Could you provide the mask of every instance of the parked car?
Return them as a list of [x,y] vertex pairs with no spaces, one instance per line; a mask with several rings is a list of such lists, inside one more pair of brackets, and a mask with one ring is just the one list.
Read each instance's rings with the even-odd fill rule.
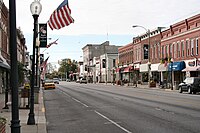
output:
[[80,83],[80,79],[78,79],[77,78],[76,83]]
[[87,82],[86,78],[81,78],[79,82],[81,83],[79,84],[83,83],[87,84]]
[[55,89],[55,87],[56,89],[55,84],[53,80],[46,80],[44,83],[44,88],[45,90],[50,89]]
[[183,82],[179,84],[178,88],[180,93],[185,92],[185,91],[189,93],[190,94],[194,93],[195,95],[196,92],[200,92],[200,77],[187,77]]
[[55,84],[59,84],[59,78],[53,78],[53,80]]

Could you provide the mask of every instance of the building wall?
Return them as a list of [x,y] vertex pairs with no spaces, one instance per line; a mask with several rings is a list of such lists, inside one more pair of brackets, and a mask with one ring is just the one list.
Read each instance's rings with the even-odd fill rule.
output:
[[[183,60],[194,59],[195,57],[199,58],[200,56],[199,52],[200,52],[199,44],[200,34],[199,35],[200,29],[200,14],[197,15],[192,17],[175,24],[170,26],[170,28],[166,30],[162,33],[163,35],[161,42],[162,52],[163,50],[162,58],[170,57],[173,58],[174,61],[179,61]],[[193,48],[194,52],[192,54],[192,42],[193,44]]]
[[83,62],[85,73],[84,71],[85,75],[84,73],[85,76],[89,74],[88,72],[90,68],[88,68],[86,67],[94,65],[93,58],[95,57],[99,57],[104,54],[107,53],[118,53],[118,48],[121,46],[109,45],[109,41],[107,41],[101,44],[88,44],[82,48],[83,52]]

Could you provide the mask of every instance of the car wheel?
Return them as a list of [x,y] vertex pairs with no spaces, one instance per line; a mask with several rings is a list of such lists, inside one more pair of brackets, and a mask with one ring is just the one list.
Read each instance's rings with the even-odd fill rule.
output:
[[182,87],[179,87],[179,93],[180,93],[184,92],[182,91]]
[[192,94],[192,92],[191,87],[188,87],[188,93],[191,94]]

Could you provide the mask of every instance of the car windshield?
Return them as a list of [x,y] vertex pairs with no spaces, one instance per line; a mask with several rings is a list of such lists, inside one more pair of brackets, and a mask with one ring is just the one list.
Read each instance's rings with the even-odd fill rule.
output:
[[194,78],[187,78],[183,81],[186,83],[192,84],[194,82]]

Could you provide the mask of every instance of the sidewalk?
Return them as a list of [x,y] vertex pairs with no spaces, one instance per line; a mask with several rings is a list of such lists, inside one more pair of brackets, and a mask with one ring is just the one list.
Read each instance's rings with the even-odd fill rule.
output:
[[[154,87],[150,87],[147,85],[145,85],[137,84],[137,86],[136,88],[134,84],[134,86],[132,85],[128,86],[128,84],[124,84],[126,85],[117,85],[118,86],[127,87],[134,88],[147,89],[155,90],[166,91],[171,91],[177,92],[179,91],[174,88],[175,89],[171,90],[171,88],[167,89],[165,88],[161,88],[158,86]],[[100,84],[109,85],[113,85],[112,83],[106,83],[108,84],[104,83],[97,83]],[[114,84],[115,85],[117,84]]]
[[[38,104],[34,104],[35,124],[36,123],[35,125],[27,125],[28,115],[30,111],[30,109],[19,109],[19,117],[20,123],[21,129],[20,127],[21,133],[46,133],[46,125],[45,110],[43,100],[43,91],[44,90],[40,89],[39,94],[39,102]],[[11,113],[11,108],[10,106],[8,110],[0,108],[0,116],[6,118],[7,121],[6,126],[6,133],[10,133],[11,131],[10,124],[11,126],[11,119],[12,111]],[[4,102],[4,98],[5,94],[0,94],[0,103]]]

